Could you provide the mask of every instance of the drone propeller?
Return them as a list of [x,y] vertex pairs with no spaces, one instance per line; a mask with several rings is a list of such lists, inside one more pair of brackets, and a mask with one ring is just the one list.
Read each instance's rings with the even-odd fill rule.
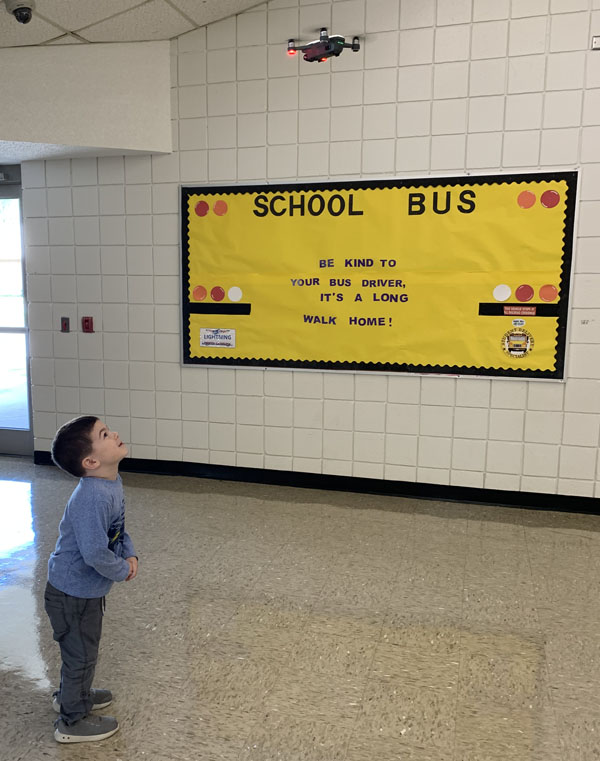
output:
[[324,32],[326,36],[328,31],[327,27],[323,27],[321,26],[319,27],[311,27],[313,28],[302,30],[307,33],[312,34],[319,35],[320,38]]

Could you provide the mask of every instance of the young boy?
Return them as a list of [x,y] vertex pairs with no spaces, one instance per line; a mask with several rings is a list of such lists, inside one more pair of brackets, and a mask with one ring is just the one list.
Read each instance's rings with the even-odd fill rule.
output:
[[108,706],[112,701],[111,691],[92,688],[102,626],[104,599],[114,581],[129,581],[137,575],[138,561],[131,539],[125,530],[123,486],[118,471],[119,463],[129,452],[116,432],[111,432],[103,422],[92,416],[81,416],[63,425],[56,434],[52,444],[52,460],[62,469],[80,480],[69,500],[59,527],[59,538],[48,564],[48,581],[45,592],[45,608],[51,623],[55,640],[59,643],[62,661],[60,690],[54,694],[53,706],[61,714],[55,723],[55,739],[62,743],[97,741],[112,736],[120,727],[114,717],[93,715],[90,711]]

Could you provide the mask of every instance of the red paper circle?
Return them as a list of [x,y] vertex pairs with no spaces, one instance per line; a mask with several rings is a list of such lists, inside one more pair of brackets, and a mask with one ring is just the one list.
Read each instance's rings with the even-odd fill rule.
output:
[[523,284],[518,286],[515,292],[516,299],[520,302],[526,302],[530,301],[533,297],[534,293],[534,289],[528,284]]
[[199,201],[195,207],[195,212],[197,216],[202,217],[206,216],[209,210],[209,204],[205,201]]
[[546,208],[553,208],[558,204],[560,200],[560,196],[558,192],[554,190],[546,190],[542,195],[540,200],[543,207]]

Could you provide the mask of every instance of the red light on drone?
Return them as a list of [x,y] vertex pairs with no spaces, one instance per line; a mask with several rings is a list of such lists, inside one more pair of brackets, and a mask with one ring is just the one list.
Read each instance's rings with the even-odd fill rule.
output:
[[322,57],[320,60],[320,62],[324,62],[327,61],[327,57]]
[[287,49],[289,50],[287,52],[289,56],[293,56],[297,54],[297,50],[293,49]]

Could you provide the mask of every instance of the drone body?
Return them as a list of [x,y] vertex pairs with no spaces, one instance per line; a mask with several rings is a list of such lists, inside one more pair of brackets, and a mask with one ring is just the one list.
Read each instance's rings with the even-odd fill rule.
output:
[[294,39],[289,39],[287,49],[288,55],[294,55],[299,51],[304,52],[304,60],[308,62],[322,62],[331,57],[336,57],[340,55],[344,48],[351,48],[355,53],[360,49],[360,45],[358,36],[354,36],[351,43],[346,43],[345,38],[340,35],[333,35],[329,36],[326,28],[321,28],[319,39],[305,44],[297,45]]

